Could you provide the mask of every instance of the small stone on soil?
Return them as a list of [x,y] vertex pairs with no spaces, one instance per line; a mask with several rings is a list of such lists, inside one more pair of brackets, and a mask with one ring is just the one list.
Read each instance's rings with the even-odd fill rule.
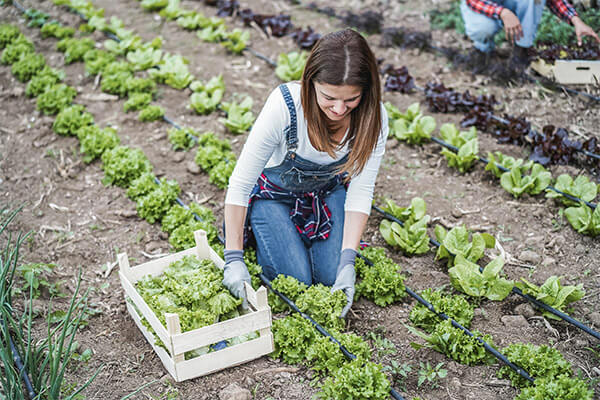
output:
[[200,167],[193,161],[188,161],[186,164],[187,171],[193,174],[199,174],[200,172]]
[[231,383],[219,393],[219,400],[251,400],[252,398],[251,392],[249,390],[241,388],[237,383]]
[[530,304],[526,303],[522,304],[519,304],[514,310],[515,313],[524,317],[525,318],[529,318],[534,317],[536,313],[534,309]]
[[542,266],[547,267],[552,266],[556,264],[556,260],[554,258],[550,257],[545,257],[543,261],[542,262]]
[[526,250],[522,252],[521,251],[519,258],[519,260],[526,263],[530,263],[535,265],[539,264],[541,260],[541,256],[535,252],[530,250]]
[[148,243],[147,243],[145,247],[145,250],[146,252],[151,254],[158,250],[159,251],[161,251],[164,246],[165,246],[164,243],[157,241],[152,241]]
[[588,317],[589,319],[597,328],[600,327],[600,312],[595,311],[595,312],[590,313]]
[[176,163],[182,162],[185,158],[186,153],[184,152],[178,152],[172,157],[172,161]]
[[501,317],[501,320],[504,325],[508,328],[522,329],[530,327],[527,321],[523,315],[506,315]]

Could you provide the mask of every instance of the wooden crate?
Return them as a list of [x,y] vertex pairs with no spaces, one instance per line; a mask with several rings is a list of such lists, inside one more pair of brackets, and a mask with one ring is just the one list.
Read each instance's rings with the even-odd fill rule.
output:
[[[185,256],[194,255],[201,259],[211,259],[219,268],[223,268],[224,262],[209,245],[204,231],[195,231],[196,246],[187,250],[163,257],[131,268],[126,253],[118,254],[118,262],[120,267],[119,276],[125,294],[127,308],[134,321],[160,358],[166,369],[177,382],[209,374],[226,368],[244,363],[270,353],[274,350],[273,337],[271,330],[272,320],[270,307],[267,302],[267,291],[263,286],[256,291],[246,283],[246,290],[250,312],[242,316],[191,331],[182,334],[178,314],[165,314],[167,327],[165,328],[135,288],[135,282],[147,275],[158,276],[173,262],[181,259]],[[235,345],[188,360],[184,360],[184,353],[196,349],[238,336],[250,333],[259,331],[259,337],[246,342]],[[142,325],[142,318],[146,319],[169,352],[156,345],[153,334]]]
[[561,84],[600,84],[600,61],[584,60],[556,60],[554,64],[549,64],[539,59],[531,64],[532,69],[544,76],[555,79],[555,81]]

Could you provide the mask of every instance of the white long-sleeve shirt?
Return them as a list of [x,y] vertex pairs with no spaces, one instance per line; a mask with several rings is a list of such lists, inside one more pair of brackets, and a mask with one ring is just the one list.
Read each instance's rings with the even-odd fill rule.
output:
[[[287,150],[286,139],[284,130],[290,123],[290,115],[284,99],[279,88],[276,88],[269,96],[253,126],[232,174],[230,178],[225,203],[247,207],[250,194],[260,175],[265,168],[278,166],[284,160]],[[385,145],[388,134],[388,118],[385,108],[381,104],[382,127],[377,144],[361,173],[351,179],[346,196],[344,211],[353,211],[370,214],[371,205],[376,177],[385,151]],[[330,157],[326,152],[317,151],[309,141],[307,126],[300,99],[300,84],[296,82],[287,84],[296,108],[297,118],[297,145],[296,154],[307,160],[323,165],[330,164],[341,158],[349,152],[347,144],[335,151],[335,158]]]

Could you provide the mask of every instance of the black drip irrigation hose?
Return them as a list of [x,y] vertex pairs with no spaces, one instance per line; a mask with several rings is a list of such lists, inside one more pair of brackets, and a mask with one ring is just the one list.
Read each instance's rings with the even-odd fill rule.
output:
[[[592,209],[596,209],[597,204],[592,203],[571,195],[560,190],[549,184],[545,189],[551,190],[559,194],[568,199],[576,202],[585,204]],[[432,136],[431,140],[440,145],[451,150],[457,154],[459,150],[457,147],[450,144],[441,139]],[[494,163],[497,168],[503,172],[508,172],[511,170],[499,164]],[[487,164],[490,162],[485,158],[478,155],[478,160],[483,163]]]
[[[509,121],[501,117],[494,115],[491,111],[486,114],[490,117],[490,118],[505,125],[509,125],[510,123]],[[591,158],[596,158],[594,159],[600,160],[600,154],[593,153],[583,149],[575,149],[575,151],[579,152]],[[414,88],[424,93],[425,93],[426,89],[422,87],[415,84]],[[531,132],[535,134],[538,133],[536,130],[532,129],[531,128]]]
[[[554,315],[594,337],[600,341],[600,333],[562,312],[540,301],[529,295],[523,293],[521,289],[514,286],[513,285],[512,292],[522,297],[536,306]],[[375,205],[373,205],[373,209],[384,216],[387,219],[397,223],[403,226],[404,224],[402,221]],[[435,246],[440,247],[440,243],[430,238],[429,242]],[[478,270],[483,271],[483,269],[480,265]],[[455,256],[450,251],[449,254]]]
[[[308,320],[313,326],[320,333],[338,346],[343,355],[351,361],[356,359],[356,356],[347,349],[324,328],[311,317],[307,314],[301,311],[294,303],[294,302],[278,291],[272,288],[271,282],[269,280],[262,272],[258,276],[263,283],[275,294],[281,299],[294,311],[300,314],[302,318]],[[403,400],[403,398],[395,389],[391,388],[390,390],[390,394],[394,399]]]
[[13,360],[23,380],[23,382],[26,388],[29,399],[34,400],[37,396],[34,389],[26,369],[19,352],[14,343],[9,331],[6,327],[4,321],[0,321],[2,326],[8,334],[10,348],[13,356]]
[[[412,297],[436,315],[445,320],[449,320],[454,327],[459,329],[465,333],[466,335],[475,339],[490,353],[499,360],[519,374],[520,376],[533,383],[534,379],[522,368],[508,360],[505,356],[480,337],[474,335],[471,331],[443,313],[437,311],[433,305],[409,288],[405,286],[405,291]],[[358,257],[365,261],[369,266],[374,266],[373,262],[363,255],[359,254]]]

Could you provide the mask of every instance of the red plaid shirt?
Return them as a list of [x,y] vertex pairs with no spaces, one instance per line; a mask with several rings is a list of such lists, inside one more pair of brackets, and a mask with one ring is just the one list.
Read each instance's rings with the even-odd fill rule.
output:
[[[474,11],[495,19],[500,20],[500,13],[504,8],[504,7],[491,0],[466,0],[467,5]],[[573,16],[577,16],[577,13],[572,5],[564,0],[547,0],[546,2],[551,11],[557,16],[569,24]]]

